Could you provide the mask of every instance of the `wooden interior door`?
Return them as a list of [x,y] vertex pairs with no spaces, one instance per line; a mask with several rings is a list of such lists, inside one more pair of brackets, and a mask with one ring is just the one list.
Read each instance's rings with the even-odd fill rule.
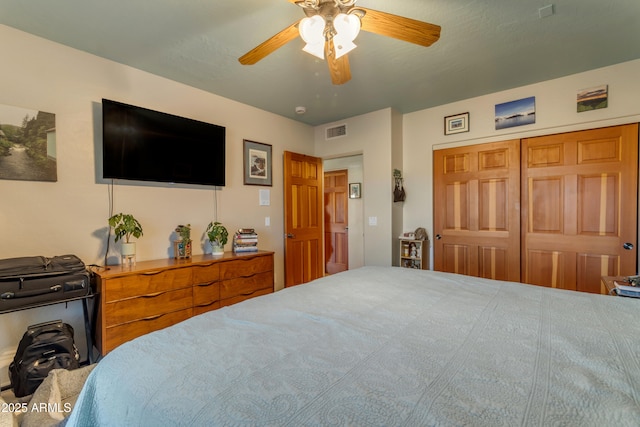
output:
[[525,139],[522,146],[522,201],[523,217],[522,252],[523,282],[566,289],[606,294],[601,283],[601,276],[633,275],[637,273],[637,230],[638,124],[620,126]]
[[322,159],[305,155],[285,151],[284,155],[285,251],[285,287],[306,283],[323,275],[324,267],[323,238],[323,174]]
[[434,151],[434,266],[435,270],[503,280],[520,281],[520,159],[519,140],[509,141],[439,150]]
[[334,274],[348,269],[348,170],[339,170],[324,173],[324,198],[325,270],[326,274]]

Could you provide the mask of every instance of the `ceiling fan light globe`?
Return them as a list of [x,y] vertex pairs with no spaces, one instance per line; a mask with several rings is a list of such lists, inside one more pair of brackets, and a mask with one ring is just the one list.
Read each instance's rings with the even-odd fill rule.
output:
[[319,58],[320,59],[324,60],[324,40],[321,41],[323,42],[317,43],[313,43],[315,44],[308,43],[304,46],[303,51],[304,51]]
[[361,26],[360,18],[353,14],[348,14],[340,13],[334,18],[333,25],[336,31],[338,36],[343,37],[344,40],[354,41],[359,33]]
[[346,54],[350,52],[357,47],[352,41],[347,39],[342,39],[338,34],[333,40],[335,52],[335,58],[337,59]]
[[304,18],[300,21],[299,28],[299,32],[302,39],[308,44],[315,44],[319,43],[324,42],[324,31],[326,24],[323,18],[319,15],[315,15],[311,17]]

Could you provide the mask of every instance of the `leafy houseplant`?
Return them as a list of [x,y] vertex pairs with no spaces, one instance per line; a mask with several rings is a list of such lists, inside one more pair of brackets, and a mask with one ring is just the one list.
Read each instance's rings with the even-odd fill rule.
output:
[[215,221],[216,222],[212,222],[207,226],[206,233],[212,245],[212,254],[216,255],[220,255],[224,253],[224,246],[228,240],[228,232],[226,228],[219,222]]
[[191,228],[190,224],[186,224],[188,225],[178,225],[175,230],[183,241],[187,241],[190,240],[190,232]]
[[109,218],[108,221],[109,225],[114,229],[115,238],[115,242],[124,238],[125,241],[122,244],[121,254],[124,260],[132,261],[135,265],[135,257],[136,251],[135,242],[129,242],[132,237],[137,239],[143,235],[143,230],[141,225],[133,215],[120,213]]
[[143,230],[141,224],[136,220],[134,216],[130,214],[119,213],[109,218],[108,221],[109,225],[114,229],[115,237],[116,242],[124,237],[126,243],[130,243],[131,237],[138,238],[143,235]]

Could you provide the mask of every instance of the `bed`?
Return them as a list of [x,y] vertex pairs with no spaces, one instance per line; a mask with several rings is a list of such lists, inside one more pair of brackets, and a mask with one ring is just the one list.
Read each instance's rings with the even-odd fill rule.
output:
[[88,377],[66,426],[152,426],[171,425],[200,426],[228,425],[241,426],[462,426],[562,425],[567,426],[638,426],[640,422],[640,300],[575,292],[443,273],[392,267],[362,267],[200,315],[163,330],[148,334],[118,347],[99,362]]

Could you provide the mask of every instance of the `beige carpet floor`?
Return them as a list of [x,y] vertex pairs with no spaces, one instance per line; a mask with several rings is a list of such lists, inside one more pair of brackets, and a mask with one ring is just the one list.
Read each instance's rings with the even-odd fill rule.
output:
[[85,382],[88,375],[96,365],[94,364],[70,371],[64,370],[53,370],[38,388],[34,394],[20,398],[16,397],[11,389],[1,392],[0,397],[4,402],[3,409],[17,409],[13,414],[13,420],[6,416],[7,410],[0,414],[0,427],[54,427],[69,415]]

